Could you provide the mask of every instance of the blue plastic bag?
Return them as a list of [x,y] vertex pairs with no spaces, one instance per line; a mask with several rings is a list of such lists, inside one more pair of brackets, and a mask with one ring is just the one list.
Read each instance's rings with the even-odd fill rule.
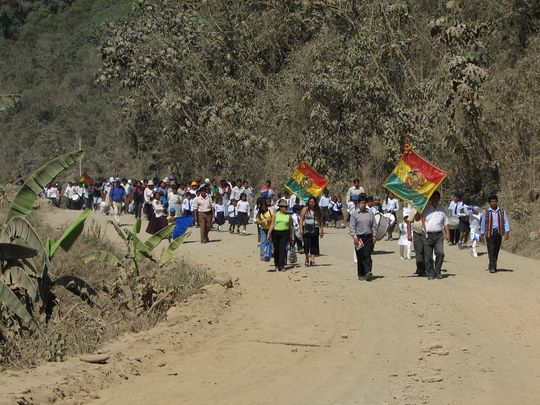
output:
[[184,217],[179,217],[175,219],[175,226],[173,230],[172,237],[172,239],[176,239],[178,237],[183,235],[194,221],[194,216],[188,216]]
[[263,242],[263,256],[265,261],[270,261],[270,260],[272,256],[272,252],[273,248],[272,243],[270,240],[265,240],[267,241]]

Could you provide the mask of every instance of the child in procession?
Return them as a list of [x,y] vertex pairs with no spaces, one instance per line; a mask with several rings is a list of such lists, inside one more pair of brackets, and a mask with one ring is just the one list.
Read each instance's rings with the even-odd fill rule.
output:
[[344,228],[344,219],[343,208],[342,197],[339,195],[333,197],[333,203],[331,207],[331,212],[334,223],[334,227],[338,228],[338,221],[339,223],[339,228]]
[[220,232],[221,230],[221,226],[224,225],[225,221],[225,209],[222,198],[218,196],[217,198],[216,196],[216,201],[213,206],[214,210],[215,222],[217,226],[217,231]]
[[409,212],[404,212],[403,219],[401,223],[400,221],[399,228],[399,238],[398,243],[400,250],[400,259],[403,260],[408,259],[406,260],[411,260],[411,243],[408,239],[408,231],[407,226],[408,216]]
[[242,228],[242,235],[246,235],[246,227],[248,223],[249,219],[250,206],[247,197],[246,193],[241,193],[240,199],[237,203],[236,207],[237,213],[237,232],[240,233],[240,228]]
[[237,227],[237,202],[235,199],[231,199],[228,207],[229,229],[229,233],[234,233],[235,227]]

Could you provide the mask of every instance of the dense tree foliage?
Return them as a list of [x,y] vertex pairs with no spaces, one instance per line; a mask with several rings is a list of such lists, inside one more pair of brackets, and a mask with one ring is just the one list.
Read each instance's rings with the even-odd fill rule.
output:
[[[23,94],[19,107],[2,115],[2,148],[14,151],[6,175],[71,148],[80,133],[89,151],[87,164],[95,175],[107,175],[115,166],[130,175],[170,173],[186,177],[206,174],[244,176],[256,181],[269,176],[281,182],[300,158],[307,160],[337,185],[359,175],[370,188],[379,187],[399,156],[405,136],[410,136],[416,149],[450,173],[444,189],[459,188],[475,196],[501,189],[534,196],[538,189],[538,85],[540,0],[401,1],[203,0],[137,0],[128,15],[130,1],[96,0],[52,1],[4,2],[2,30],[10,38],[0,41],[1,92]],[[27,152],[33,143],[38,153]]]
[[530,38],[536,36],[540,3],[509,0],[495,3],[487,1],[456,2],[356,1],[309,2],[298,0],[254,2],[245,0],[227,1],[179,1],[139,0],[133,17],[109,27],[109,34],[101,49],[104,62],[96,80],[101,84],[120,83],[129,90],[122,102],[127,124],[125,128],[137,156],[148,158],[154,169],[167,168],[188,176],[208,169],[214,173],[251,175],[259,178],[269,171],[283,177],[298,159],[306,159],[334,181],[361,174],[374,185],[379,185],[398,157],[405,136],[409,134],[418,151],[450,171],[449,185],[477,195],[500,188],[501,156],[493,145],[500,133],[486,124],[499,116],[485,116],[486,107],[502,99],[483,99],[484,87],[497,73],[529,55]]

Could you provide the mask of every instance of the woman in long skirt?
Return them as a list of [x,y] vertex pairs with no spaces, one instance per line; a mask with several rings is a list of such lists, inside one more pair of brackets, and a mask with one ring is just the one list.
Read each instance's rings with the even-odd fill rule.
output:
[[153,235],[158,232],[164,228],[168,225],[166,209],[164,207],[161,201],[161,195],[159,192],[155,192],[153,197],[152,206],[153,211],[150,216],[149,222],[147,227],[146,232]]

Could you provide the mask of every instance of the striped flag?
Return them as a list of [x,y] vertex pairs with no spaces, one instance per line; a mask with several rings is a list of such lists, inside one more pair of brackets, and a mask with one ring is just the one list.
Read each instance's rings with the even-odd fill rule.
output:
[[385,182],[384,187],[412,205],[420,212],[423,211],[432,194],[438,187],[447,175],[447,173],[431,164],[413,151],[411,145],[405,145],[404,152],[401,159]]
[[311,196],[318,197],[322,192],[328,183],[328,179],[316,172],[313,168],[303,161],[298,166],[290,178],[285,185],[286,189],[295,194],[306,203]]

